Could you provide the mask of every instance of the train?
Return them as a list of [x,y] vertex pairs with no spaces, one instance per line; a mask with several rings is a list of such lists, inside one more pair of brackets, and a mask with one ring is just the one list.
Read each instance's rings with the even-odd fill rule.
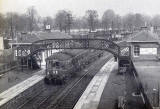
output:
[[60,85],[65,83],[66,79],[66,78],[70,78],[75,76],[77,75],[76,71],[77,72],[83,69],[90,64],[99,58],[103,56],[103,52],[105,51],[95,50],[63,50],[63,51],[55,53],[46,59],[46,69],[45,71],[46,75],[44,79],[44,80],[46,84],[53,84]]

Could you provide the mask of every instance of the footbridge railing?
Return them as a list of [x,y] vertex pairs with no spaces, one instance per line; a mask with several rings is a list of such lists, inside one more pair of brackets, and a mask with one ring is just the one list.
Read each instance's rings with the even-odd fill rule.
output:
[[[120,46],[116,43],[110,40],[104,39],[88,38],[84,39],[85,38],[81,39],[49,39],[41,40],[34,42],[30,45],[19,45],[17,48],[17,56],[19,60],[19,62],[24,63],[22,59],[29,57],[30,59],[33,58],[32,56],[39,53],[40,52],[45,50],[50,51],[52,51],[54,49],[91,49],[102,50],[107,51],[113,54],[116,60],[117,60],[117,57],[119,62],[121,61],[119,60],[125,60],[130,61],[131,51],[130,47],[128,46],[122,47]],[[122,66],[123,68],[123,65]]]
[[21,45],[18,47],[17,48],[17,56],[21,57],[22,56],[28,56],[36,53],[42,50],[53,49],[93,49],[109,51],[110,52],[114,55],[118,57],[120,52],[120,47],[115,43],[109,40],[103,39],[90,39],[86,38],[88,39],[52,39],[40,40],[33,43],[30,46],[26,45]]

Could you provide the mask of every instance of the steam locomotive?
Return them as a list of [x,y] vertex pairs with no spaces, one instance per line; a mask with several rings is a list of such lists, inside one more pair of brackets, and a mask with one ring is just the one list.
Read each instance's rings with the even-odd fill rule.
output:
[[91,63],[102,56],[103,56],[103,51],[95,50],[63,50],[63,51],[55,53],[46,59],[46,72],[45,70],[46,76],[44,80],[46,84],[56,84],[60,85],[64,83],[65,83],[66,78],[68,78],[76,76],[76,72],[77,72],[84,68]]

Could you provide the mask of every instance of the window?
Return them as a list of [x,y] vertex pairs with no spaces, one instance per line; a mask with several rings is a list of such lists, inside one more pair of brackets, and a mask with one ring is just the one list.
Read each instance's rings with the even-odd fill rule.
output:
[[135,45],[134,48],[134,56],[139,56],[140,54],[140,47],[137,45]]

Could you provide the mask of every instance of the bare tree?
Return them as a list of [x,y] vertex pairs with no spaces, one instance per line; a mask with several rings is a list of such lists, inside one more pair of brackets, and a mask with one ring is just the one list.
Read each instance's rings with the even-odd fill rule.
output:
[[134,19],[135,21],[134,16],[134,14],[130,13],[126,15],[123,17],[123,26],[124,28],[129,30],[133,30],[134,24]]
[[66,15],[66,21],[65,19],[66,25],[66,30],[67,28],[69,35],[70,33],[71,26],[73,22],[73,18],[71,12],[68,12]]
[[70,31],[71,25],[73,21],[71,12],[70,11],[60,10],[56,15],[55,19],[55,23],[59,29],[61,31],[65,30],[66,33],[68,29],[69,32]]
[[120,29],[122,29],[123,22],[122,21],[122,17],[118,15],[115,16],[115,22],[114,20],[115,24],[114,23],[115,27],[115,28]]
[[60,11],[56,14],[55,21],[56,25],[59,29],[61,32],[65,26],[65,21],[66,11],[62,10]]
[[138,28],[145,25],[145,21],[143,15],[142,15],[138,13],[136,13],[134,19],[135,17],[134,26]]
[[151,21],[152,25],[155,26],[160,26],[160,15],[157,15],[153,17]]
[[18,31],[19,32],[20,32],[28,30],[27,29],[27,21],[28,19],[26,15],[24,14],[18,15],[20,14],[14,13],[7,13],[6,18],[7,26],[6,33],[7,35],[9,32],[9,36],[11,36],[12,40]]
[[[70,11],[62,10],[60,10],[56,15],[54,20],[52,17],[44,17],[40,18],[37,13],[37,12],[33,6],[32,6],[28,8],[26,14],[8,13],[7,13],[5,18],[1,13],[0,16],[0,32],[4,31],[4,30],[8,32],[12,38],[14,37],[14,33],[17,31],[27,31],[27,30],[31,32],[36,29],[39,30],[40,28],[44,28],[44,26],[48,24],[52,27],[56,27],[61,31],[69,32],[70,34],[70,29],[73,28],[80,29],[84,29],[89,28],[90,31],[94,31],[97,28],[102,28],[102,27],[107,30],[108,29],[110,28],[115,29],[119,29],[123,28],[125,29],[132,30],[136,28],[140,28],[140,27],[145,25],[146,24],[156,26],[160,26],[160,15],[157,15],[152,18],[149,16],[137,13],[135,14],[130,13],[125,15],[126,16],[121,16],[117,14],[112,10],[109,10],[111,9],[105,11],[101,19],[98,19],[98,14],[96,10],[87,10],[85,14],[85,16],[76,18],[73,19],[72,14]],[[6,28],[8,29],[3,29]]]
[[0,34],[2,34],[4,32],[7,25],[6,22],[6,20],[3,14],[0,14]]
[[16,27],[17,31],[27,31],[27,16],[24,14],[22,14],[18,16],[17,21],[18,19]]
[[53,27],[53,18],[49,16],[48,16],[43,19],[43,23],[44,29],[46,25],[51,25],[49,26]]
[[130,14],[125,15],[123,18],[123,23],[126,29],[132,30],[135,29],[139,28],[146,25],[145,24],[145,23],[149,23],[149,19],[147,18],[148,17],[138,13],[134,14],[128,13]]
[[96,24],[98,20],[98,14],[96,10],[87,10],[85,16],[87,20],[89,28],[90,31],[94,31],[96,27]]
[[33,31],[36,24],[36,22],[37,12],[33,6],[29,7],[27,10],[28,24],[29,31],[32,32]]
[[151,16],[147,15],[143,15],[143,19],[145,22],[146,27],[147,25],[150,26],[151,26],[151,18],[152,20]]
[[115,15],[114,11],[109,9],[110,10],[105,11],[102,17],[102,23],[104,28],[107,29],[111,27],[112,29],[114,25],[113,25],[115,21]]
[[18,23],[18,19],[16,18],[18,18],[18,14],[17,13],[13,13],[9,12],[10,13],[7,13],[6,17],[7,23],[7,27],[9,35],[12,39],[13,39],[15,35],[16,29]]
[[79,18],[75,18],[73,25],[74,28],[79,29],[87,29],[87,22],[84,17],[77,17]]

